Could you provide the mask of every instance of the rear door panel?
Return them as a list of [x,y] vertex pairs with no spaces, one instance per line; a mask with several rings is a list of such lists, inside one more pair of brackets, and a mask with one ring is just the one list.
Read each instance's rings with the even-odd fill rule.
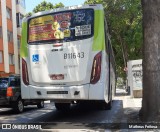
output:
[[[57,48],[53,48],[51,44],[45,45],[45,47],[41,45],[37,50],[34,50],[34,46],[30,46],[30,66],[31,74],[33,82],[38,83],[50,83],[54,84],[59,83],[63,83],[67,84],[78,83],[80,84],[89,83],[90,79],[92,65],[89,60],[92,60],[92,55],[91,51],[93,40],[91,39],[87,39],[87,40],[76,42],[63,43],[63,47],[61,47],[62,51],[53,51],[53,49],[59,49]],[[65,77],[61,79],[54,79],[50,76],[59,75],[61,74]],[[32,57],[36,55],[38,55],[39,61],[34,61]]]

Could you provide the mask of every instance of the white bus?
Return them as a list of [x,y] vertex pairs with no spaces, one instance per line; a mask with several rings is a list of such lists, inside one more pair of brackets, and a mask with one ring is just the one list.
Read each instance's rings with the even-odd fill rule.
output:
[[102,5],[99,4],[95,5],[86,5],[67,7],[59,9],[37,13],[29,17],[23,19],[22,28],[22,34],[20,54],[21,56],[21,83],[22,99],[40,99],[53,100],[57,109],[61,110],[69,109],[71,102],[92,101],[98,102],[103,109],[110,109],[112,102],[112,93],[114,93],[115,87],[115,64],[114,57],[110,40],[106,21],[104,15],[104,11]]

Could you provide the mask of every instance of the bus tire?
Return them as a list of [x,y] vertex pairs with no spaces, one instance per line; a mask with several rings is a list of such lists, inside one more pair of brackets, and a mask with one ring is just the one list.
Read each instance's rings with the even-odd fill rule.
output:
[[44,101],[40,101],[37,105],[38,108],[44,108]]
[[110,96],[110,100],[107,105],[108,108],[106,109],[111,110],[112,106],[112,85],[111,87],[111,94],[108,96]]
[[106,101],[102,101],[100,105],[101,110],[111,110],[112,106],[112,86],[110,90],[108,97],[109,95],[109,99],[110,99],[108,103]]
[[112,100],[110,100],[107,105],[107,109],[110,110],[111,110],[112,106]]
[[68,111],[70,108],[70,103],[55,103],[55,106],[58,111]]
[[104,101],[103,100],[100,104],[100,110],[107,110],[108,109],[107,106],[108,104]]
[[111,101],[107,103],[104,101],[103,100],[100,104],[100,109],[103,110],[111,110],[112,106],[112,101]]
[[18,100],[14,102],[13,109],[16,113],[22,113],[24,110],[24,104],[22,99],[20,98],[18,98]]

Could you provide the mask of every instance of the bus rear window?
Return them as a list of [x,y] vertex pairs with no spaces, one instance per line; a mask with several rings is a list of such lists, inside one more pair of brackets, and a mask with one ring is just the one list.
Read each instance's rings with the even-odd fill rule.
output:
[[43,42],[49,42],[49,41],[53,42],[59,40],[66,42],[70,41],[74,41],[84,39],[86,39],[93,36],[94,24],[94,10],[92,9],[80,9],[78,10],[74,10],[66,11],[55,13],[45,15],[30,19],[29,21],[28,28],[28,43]]

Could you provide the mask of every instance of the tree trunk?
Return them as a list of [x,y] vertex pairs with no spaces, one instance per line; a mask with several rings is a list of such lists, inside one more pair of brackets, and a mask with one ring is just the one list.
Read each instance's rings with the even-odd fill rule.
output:
[[142,4],[143,16],[143,93],[142,108],[140,112],[144,121],[158,121],[160,118],[159,119],[160,113],[160,0],[141,0]]

